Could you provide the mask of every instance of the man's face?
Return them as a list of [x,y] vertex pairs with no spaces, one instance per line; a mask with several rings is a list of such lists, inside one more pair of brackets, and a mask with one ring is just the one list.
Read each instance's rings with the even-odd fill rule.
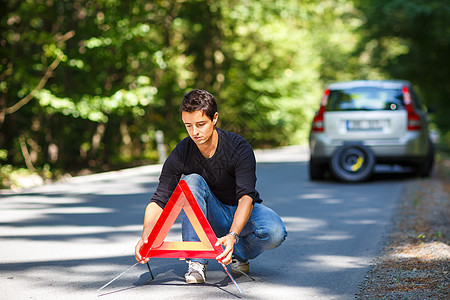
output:
[[211,138],[214,132],[214,126],[217,121],[218,113],[215,114],[213,120],[212,120],[201,111],[187,112],[182,111],[182,119],[185,125],[187,131],[192,140],[198,145],[202,145],[208,142]]

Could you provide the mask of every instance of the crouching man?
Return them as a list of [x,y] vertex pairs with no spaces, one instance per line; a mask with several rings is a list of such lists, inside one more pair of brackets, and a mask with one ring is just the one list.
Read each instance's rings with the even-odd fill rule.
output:
[[[226,264],[231,264],[232,273],[249,273],[249,260],[254,258],[266,250],[276,248],[285,240],[287,233],[281,218],[271,209],[263,205],[259,193],[255,190],[256,180],[256,163],[253,150],[247,141],[240,136],[216,127],[219,116],[215,99],[208,91],[195,89],[184,95],[180,108],[181,117],[189,136],[180,142],[165,161],[159,180],[157,189],[146,208],[142,235],[135,248],[136,260],[146,264],[148,258],[143,261],[140,252],[162,211],[182,176],[187,183],[200,207],[219,238],[217,244],[223,245],[224,251],[216,258]],[[187,259],[188,270],[185,276],[186,283],[205,283],[207,260],[199,259]],[[200,241],[186,215],[182,211],[182,241]]]

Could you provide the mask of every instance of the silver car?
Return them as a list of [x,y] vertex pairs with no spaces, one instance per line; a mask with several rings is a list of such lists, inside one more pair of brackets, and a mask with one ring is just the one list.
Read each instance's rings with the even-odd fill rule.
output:
[[320,107],[313,120],[310,135],[310,157],[309,172],[311,180],[322,179],[328,169],[336,179],[347,182],[354,182],[366,180],[370,177],[376,164],[395,164],[411,167],[421,176],[429,176],[434,162],[434,151],[433,144],[429,136],[427,116],[412,86],[408,81],[393,80],[384,81],[353,81],[330,84],[326,89]]

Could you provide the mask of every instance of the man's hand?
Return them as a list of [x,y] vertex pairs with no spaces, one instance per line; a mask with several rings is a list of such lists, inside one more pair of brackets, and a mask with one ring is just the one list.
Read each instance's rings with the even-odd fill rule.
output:
[[[251,214],[253,207],[253,200],[249,195],[244,195],[239,199],[237,208],[234,217],[233,222],[230,228],[230,232],[233,232],[239,235],[244,227],[247,223]],[[228,234],[218,239],[215,245],[217,246],[220,245],[226,246],[225,247],[224,251],[219,255],[215,258],[226,265],[231,263],[233,251],[236,240],[234,236],[230,234]]]
[[135,247],[135,257],[137,261],[143,263],[143,264],[148,262],[149,258],[143,259],[140,254],[141,249],[148,241],[148,237],[150,233],[161,214],[163,210],[162,208],[158,206],[155,202],[150,202],[147,206],[145,213],[144,220],[143,232],[142,233],[141,238],[138,242]]
[[215,258],[224,264],[227,265],[231,263],[234,246],[236,241],[234,236],[227,234],[226,236],[219,238],[215,245],[216,246],[220,245],[224,245],[225,247],[224,251],[219,255]]
[[145,238],[144,241],[142,237],[138,242],[135,247],[135,257],[137,261],[143,264],[147,263],[149,260],[149,258],[147,258],[143,259],[140,254],[140,251],[144,245],[145,244],[149,241],[147,240],[149,239]]

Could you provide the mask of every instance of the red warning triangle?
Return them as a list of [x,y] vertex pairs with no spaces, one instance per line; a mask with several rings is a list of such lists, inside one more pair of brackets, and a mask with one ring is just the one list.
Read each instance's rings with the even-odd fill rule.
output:
[[[217,238],[214,232],[185,181],[181,180],[174,191],[162,213],[157,221],[148,238],[148,243],[144,244],[140,252],[141,257],[154,257],[177,258],[194,258],[215,259],[223,250],[220,245],[216,247]],[[164,241],[174,223],[182,209],[183,209],[197,234],[200,240],[199,242],[182,242]]]

